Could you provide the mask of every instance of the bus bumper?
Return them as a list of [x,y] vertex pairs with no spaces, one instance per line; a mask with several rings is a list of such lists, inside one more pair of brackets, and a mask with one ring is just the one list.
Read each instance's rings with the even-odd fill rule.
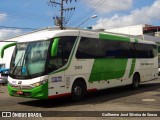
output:
[[17,89],[13,87],[9,84],[7,85],[9,94],[11,95],[9,96],[22,97],[29,98],[44,99],[48,99],[48,83],[46,83],[42,85],[28,90],[22,89]]

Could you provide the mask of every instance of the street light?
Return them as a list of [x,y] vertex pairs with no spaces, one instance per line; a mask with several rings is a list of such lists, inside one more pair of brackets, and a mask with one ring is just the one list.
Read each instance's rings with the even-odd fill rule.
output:
[[94,15],[88,18],[75,28],[76,30],[78,28],[87,21],[91,18],[96,18],[97,16],[98,15]]

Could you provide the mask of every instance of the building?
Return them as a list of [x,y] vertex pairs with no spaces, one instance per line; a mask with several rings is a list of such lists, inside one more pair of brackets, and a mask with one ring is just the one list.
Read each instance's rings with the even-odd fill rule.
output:
[[[8,68],[6,69],[8,69],[10,65],[11,57],[14,50],[14,47],[13,47],[6,49],[4,52],[4,57],[2,58],[0,58],[0,69]],[[9,43],[10,42],[6,42],[0,41],[0,49],[5,45]],[[0,54],[1,54],[1,53],[0,52]]]
[[156,26],[145,24],[141,24],[143,25],[138,25],[123,27],[111,29],[104,30],[107,32],[110,32],[122,34],[125,34],[137,36],[139,38],[146,40],[153,41],[160,45],[160,26]]
[[[4,50],[4,56],[2,59],[0,56],[0,69],[6,68],[7,70],[10,66],[10,63],[11,59],[15,46],[11,47],[9,47],[9,48]],[[11,41],[7,41],[11,38],[7,39],[6,39],[2,41],[1,39],[0,44],[0,52],[3,47],[4,46],[11,43],[16,42],[19,41],[17,40],[21,38],[25,35],[28,35],[38,31],[42,31],[43,29],[40,30],[37,30],[27,33],[13,37],[12,36],[13,40],[12,42]],[[2,54],[1,52],[0,55]]]

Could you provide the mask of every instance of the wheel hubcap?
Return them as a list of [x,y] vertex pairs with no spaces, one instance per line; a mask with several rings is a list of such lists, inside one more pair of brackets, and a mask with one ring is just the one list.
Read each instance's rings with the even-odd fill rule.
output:
[[74,93],[77,95],[81,95],[82,91],[82,90],[78,85],[76,88],[75,86]]

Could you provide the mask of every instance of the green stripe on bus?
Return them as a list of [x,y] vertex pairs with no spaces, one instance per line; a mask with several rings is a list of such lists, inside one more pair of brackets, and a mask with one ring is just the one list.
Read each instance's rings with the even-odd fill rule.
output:
[[[132,61],[131,68],[129,74],[129,78],[133,75],[136,63],[136,58],[133,58]],[[136,44],[137,42],[138,44],[138,39],[134,39]]]
[[100,39],[109,40],[114,40],[119,41],[130,42],[130,38],[128,37],[127,37],[123,36],[125,37],[121,36],[113,35],[104,33],[100,33],[99,36]]
[[133,59],[132,60],[131,68],[129,74],[129,79],[133,74],[136,62],[136,59],[135,58]]
[[127,64],[128,59],[95,59],[91,73],[89,80],[89,82],[104,80],[117,79],[122,78],[124,75],[126,70]]

